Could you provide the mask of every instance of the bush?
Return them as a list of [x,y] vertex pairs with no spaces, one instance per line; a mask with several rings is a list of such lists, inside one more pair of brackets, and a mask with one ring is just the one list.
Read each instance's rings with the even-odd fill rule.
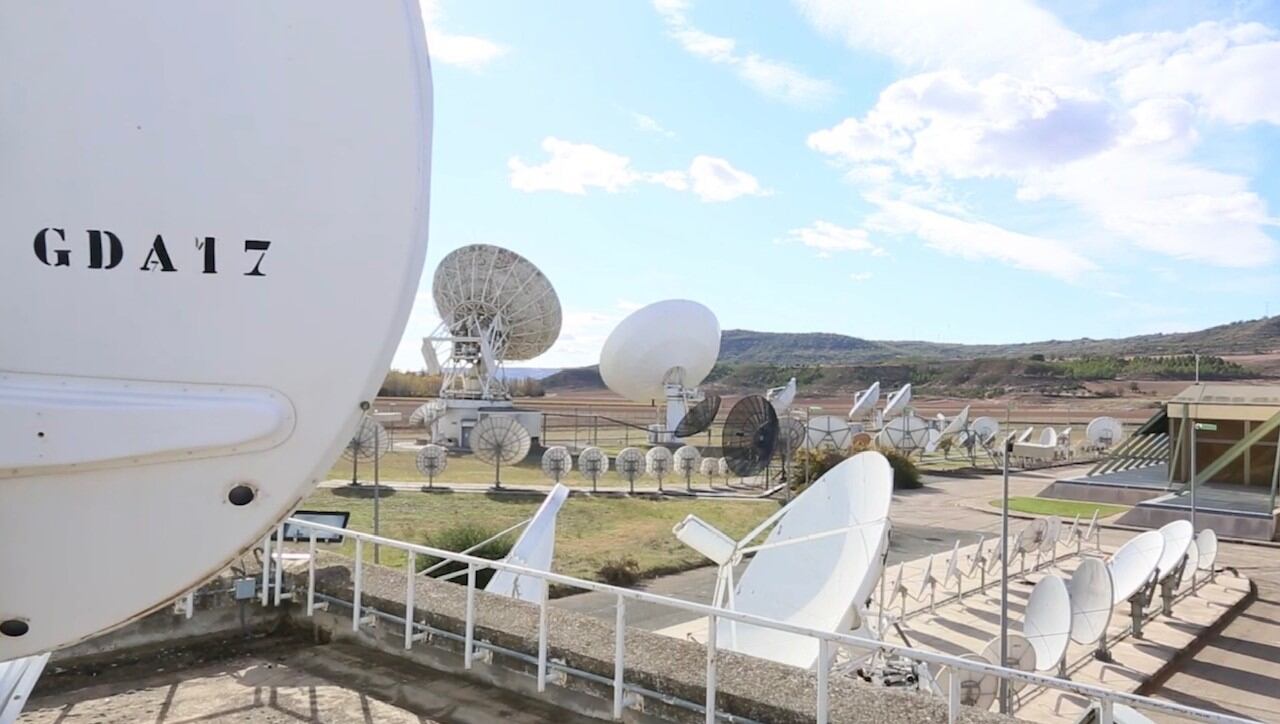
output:
[[[490,538],[497,532],[471,523],[464,523],[441,529],[426,536],[424,542],[427,546],[454,552],[461,552]],[[470,552],[470,555],[491,560],[499,560],[507,556],[514,544],[514,536],[509,534],[488,543]],[[465,569],[467,565],[452,560],[429,574],[437,578]],[[422,571],[441,562],[443,559],[433,556],[420,556],[416,559],[417,571]],[[481,569],[476,572],[477,587],[484,587],[496,572],[492,569]],[[449,580],[465,585],[467,577],[463,574]]]
[[[859,447],[849,451],[842,451],[827,449],[810,451],[800,450],[796,452],[790,464],[790,482],[794,490],[801,490],[852,455],[871,449],[881,453],[887,458],[894,471],[894,489],[914,489],[922,487],[919,470],[911,459],[897,450],[889,449]],[[806,459],[808,474],[806,478]]]
[[616,586],[627,587],[634,586],[640,579],[640,567],[636,560],[628,555],[624,557],[607,561],[597,572],[598,578],[605,583]]

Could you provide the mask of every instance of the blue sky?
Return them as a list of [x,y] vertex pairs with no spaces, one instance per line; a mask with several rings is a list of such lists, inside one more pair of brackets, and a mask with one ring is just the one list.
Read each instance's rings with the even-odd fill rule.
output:
[[1280,10],[1269,4],[1196,2],[1124,3],[1000,0],[946,3],[815,0],[751,4],[684,0],[537,3],[423,0],[436,90],[430,242],[426,273],[395,367],[420,369],[419,342],[437,323],[430,299],[430,274],[444,254],[467,243],[490,243],[512,248],[538,264],[558,288],[565,314],[561,339],[531,366],[593,365],[606,335],[629,310],[668,297],[694,298],[715,310],[723,328],[834,332],[876,339],[994,342],[1183,331],[1280,310],[1276,208],[1280,205]]

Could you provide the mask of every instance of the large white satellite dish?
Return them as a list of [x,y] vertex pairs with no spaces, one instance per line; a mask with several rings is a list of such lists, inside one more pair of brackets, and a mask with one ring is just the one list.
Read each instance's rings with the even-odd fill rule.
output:
[[847,416],[849,420],[857,420],[865,418],[871,415],[880,397],[880,384],[877,380],[868,388],[855,394],[854,403]]
[[1053,427],[1046,427],[1041,430],[1041,433],[1039,439],[1039,444],[1045,446],[1056,446],[1058,442],[1058,433]]
[[1164,537],[1157,531],[1146,531],[1129,540],[1116,551],[1108,562],[1113,582],[1113,604],[1117,605],[1127,600],[1145,586],[1151,579],[1163,554],[1165,543]]
[[666,384],[676,384],[693,389],[709,374],[718,356],[720,343],[720,329],[718,321],[710,309],[696,302],[685,300],[667,300],[651,304],[632,313],[613,329],[602,348],[599,368],[602,379],[611,390],[627,399],[642,402],[664,399]]
[[[739,542],[736,556],[756,551],[735,590],[729,580],[728,608],[826,631],[845,631],[853,627],[859,608],[871,595],[882,569],[889,528],[888,514],[893,492],[893,471],[884,455],[864,451],[834,467]],[[721,647],[803,668],[811,668],[817,663],[818,643],[813,638],[720,620],[716,638]],[[743,547],[771,526],[771,530],[762,545],[750,548]]]
[[1061,578],[1055,575],[1046,575],[1034,586],[1026,604],[1023,633],[1031,644],[1036,653],[1036,670],[1047,671],[1058,666],[1062,661],[1071,637],[1073,621],[1071,603],[1067,587]]
[[1095,643],[1104,636],[1110,623],[1113,609],[1113,586],[1109,569],[1101,559],[1085,556],[1073,573],[1067,585],[1069,593],[1072,617],[1071,636],[1073,641],[1086,645]]
[[809,450],[848,450],[851,443],[852,431],[849,423],[845,420],[835,416],[824,415],[810,418],[806,426],[806,443]]
[[[53,0],[0,5],[0,133],[4,146],[0,178],[0,263],[0,330],[0,551],[0,620],[22,625],[22,636],[0,636],[0,661],[47,651],[141,616],[201,582],[261,537],[323,478],[382,381],[412,305],[426,251],[432,118],[430,70],[419,6],[414,0],[317,0],[87,3]],[[340,291],[359,287],[358,303]]]
[[926,421],[914,415],[904,415],[888,420],[883,428],[877,435],[877,443],[882,446],[892,448],[904,452],[911,452],[924,449],[930,443],[930,433],[932,429]]
[[1093,446],[1105,449],[1120,441],[1123,433],[1123,425],[1113,417],[1103,416],[1092,419],[1086,427],[1085,436],[1087,441]]
[[[1035,672],[1036,653],[1030,642],[1021,634],[1010,631],[1007,635],[1007,667],[1026,672]],[[998,666],[1005,665],[1000,662],[1000,637],[996,636],[985,645],[981,655],[988,662]],[[1012,680],[1009,683],[1009,690],[1014,693],[1021,691],[1026,685],[1026,681]]]
[[1206,528],[1201,530],[1197,537],[1197,546],[1198,558],[1195,565],[1199,570],[1212,572],[1214,567],[1218,550],[1218,542],[1216,534],[1212,528]]
[[1163,579],[1174,571],[1185,556],[1194,537],[1194,531],[1189,520],[1175,520],[1161,527],[1158,531],[1164,539],[1165,544],[1157,565],[1157,578]]
[[[503,561],[541,571],[550,571],[553,560],[557,515],[569,495],[569,489],[562,484],[556,483]],[[486,592],[510,597],[534,603],[541,603],[546,595],[546,580],[537,577],[500,570],[494,574],[485,587]]]
[[908,383],[888,397],[883,413],[883,419],[888,420],[903,414],[906,410],[911,400],[912,394],[912,385]]

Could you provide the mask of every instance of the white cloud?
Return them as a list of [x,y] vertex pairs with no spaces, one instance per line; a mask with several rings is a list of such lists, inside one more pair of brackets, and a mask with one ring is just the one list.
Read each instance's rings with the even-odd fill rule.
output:
[[809,226],[790,230],[784,241],[798,243],[821,252],[865,252],[879,256],[885,254],[884,250],[870,241],[868,232],[864,229],[842,227],[828,221],[818,220]]
[[866,281],[872,278],[873,274],[870,272],[856,272],[849,275],[851,280],[855,282],[861,282]]
[[632,111],[631,115],[635,128],[642,131],[663,136],[670,138],[674,138],[676,134],[662,126],[657,120],[648,115]]
[[708,202],[719,202],[728,201],[744,195],[761,195],[765,194],[756,178],[750,174],[735,168],[726,159],[700,155],[693,159],[689,171],[693,192],[702,200]]
[[1095,242],[1129,243],[1144,251],[1221,266],[1238,267],[1275,262],[1280,253],[1266,228],[1277,224],[1246,176],[1214,170],[1192,156],[1207,120],[1231,124],[1280,123],[1280,45],[1273,30],[1257,24],[1204,23],[1180,32],[1136,33],[1101,42],[1081,38],[1031,2],[1007,0],[937,4],[919,1],[846,3],[833,0],[797,0],[812,25],[859,48],[880,52],[922,71],[889,85],[869,111],[809,135],[808,146],[846,165],[848,178],[883,198],[916,202],[889,192],[898,180],[954,193],[967,178],[1012,179],[1019,202],[1066,201],[1105,235]]
[[766,96],[795,104],[807,104],[828,99],[836,94],[836,87],[829,81],[812,77],[788,63],[767,58],[753,52],[739,53],[735,39],[707,33],[692,25],[688,18],[689,3],[684,0],[653,0],[654,7],[662,18],[670,36],[691,54],[714,63],[732,67],[740,78]]
[[1022,269],[1043,273],[1068,281],[1074,281],[1097,266],[1059,240],[1015,232],[984,221],[961,218],[898,200],[883,198],[871,198],[880,209],[868,219],[867,226],[883,233],[912,234],[924,240],[926,245],[945,254],[972,260],[994,259]]
[[459,66],[473,70],[478,70],[506,53],[506,47],[494,41],[480,37],[447,33],[439,27],[444,16],[438,0],[419,0],[426,30],[430,55],[433,62]]
[[702,155],[694,158],[688,170],[672,170],[645,172],[636,170],[628,157],[613,153],[593,145],[575,143],[548,136],[541,146],[551,157],[544,163],[531,165],[516,156],[508,160],[512,188],[526,192],[549,191],[581,195],[593,188],[615,193],[639,184],[661,185],[676,191],[691,191],[706,203],[727,201],[746,195],[766,195],[755,177],[736,168],[726,159]]

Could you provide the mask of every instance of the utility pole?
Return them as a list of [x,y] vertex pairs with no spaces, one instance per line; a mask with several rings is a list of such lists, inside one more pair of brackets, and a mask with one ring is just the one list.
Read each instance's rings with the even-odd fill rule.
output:
[[[1000,550],[1001,562],[1000,648],[1000,666],[1008,667],[1008,617],[1009,505],[1009,460],[1013,445],[1014,434],[1010,432],[1006,437],[1003,444],[1002,477],[1001,538]],[[1007,679],[1001,677],[999,687],[999,711],[1004,714],[1009,713],[1009,687]]]

